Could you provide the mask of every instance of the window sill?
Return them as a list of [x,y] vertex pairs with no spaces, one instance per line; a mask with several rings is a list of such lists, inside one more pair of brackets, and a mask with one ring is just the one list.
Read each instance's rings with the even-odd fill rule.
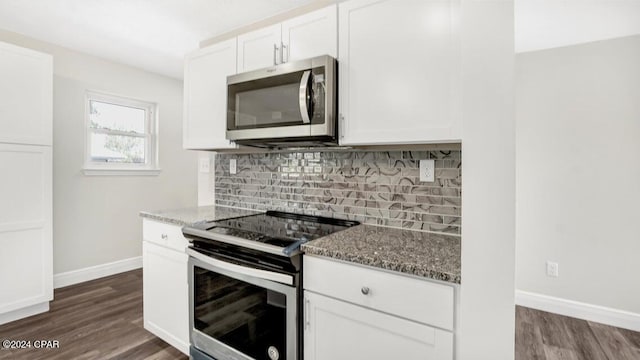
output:
[[161,173],[161,169],[148,169],[126,168],[84,168],[83,172],[85,176],[157,176]]

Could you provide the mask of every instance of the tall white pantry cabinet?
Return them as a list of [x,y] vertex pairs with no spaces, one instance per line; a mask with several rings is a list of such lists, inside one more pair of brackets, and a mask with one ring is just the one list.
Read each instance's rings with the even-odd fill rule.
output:
[[53,65],[52,56],[6,43],[0,42],[0,324],[49,310],[49,303],[53,298],[52,194],[52,121]]

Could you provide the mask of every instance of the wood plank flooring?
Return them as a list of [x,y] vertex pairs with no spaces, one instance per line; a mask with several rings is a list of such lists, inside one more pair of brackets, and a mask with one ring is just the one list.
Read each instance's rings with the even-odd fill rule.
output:
[[[187,357],[143,328],[142,309],[142,270],[136,270],[56,290],[50,312],[0,326],[0,339],[25,340],[59,340],[60,348],[53,349],[0,350],[0,360],[11,359],[30,360],[49,359],[53,360],[82,359],[121,359],[186,360]],[[516,337],[515,342],[516,360],[640,360],[640,333],[521,307],[516,307]]]
[[640,360],[640,333],[600,324],[517,306],[516,311],[516,360]]
[[58,340],[60,344],[58,349],[32,349],[0,350],[0,359],[48,360],[91,359],[187,359],[187,357],[143,328],[142,293],[142,270],[135,270],[125,273],[55,290],[54,301],[50,303],[50,311],[45,313],[0,326],[0,340],[8,339],[17,340]]

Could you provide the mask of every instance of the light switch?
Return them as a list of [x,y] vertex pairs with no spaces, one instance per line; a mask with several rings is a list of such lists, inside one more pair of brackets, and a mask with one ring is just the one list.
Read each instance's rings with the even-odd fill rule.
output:
[[203,158],[199,159],[199,172],[202,173],[209,173],[210,171],[210,162],[208,158]]
[[435,180],[435,161],[433,160],[420,160],[419,162],[420,174],[420,181],[423,182],[434,182]]

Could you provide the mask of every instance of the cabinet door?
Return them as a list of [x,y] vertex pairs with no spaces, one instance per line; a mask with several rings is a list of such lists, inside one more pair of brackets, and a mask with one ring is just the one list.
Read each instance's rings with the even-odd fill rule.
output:
[[236,39],[231,39],[197,51],[188,55],[185,60],[184,99],[183,147],[187,149],[228,149],[236,146],[226,139],[227,76],[236,74]]
[[282,23],[283,60],[286,62],[304,59],[324,55],[329,55],[337,59],[337,5],[333,5],[289,20]]
[[0,142],[40,145],[52,145],[52,140],[52,56],[4,43],[0,43]]
[[144,327],[151,332],[187,355],[189,347],[189,315],[188,292],[188,257],[186,253],[180,252],[147,242],[143,240],[143,303]]
[[281,44],[281,24],[277,24],[238,36],[237,40],[238,46],[237,68],[239,73],[267,67],[272,66],[281,62],[280,48]]
[[0,144],[0,228],[0,283],[2,287],[0,294],[0,325],[2,321],[2,314],[30,306],[48,302],[53,299],[52,234],[52,156],[51,147],[45,146],[15,145]]
[[305,290],[304,353],[305,360],[385,360],[392,359],[415,360],[453,360],[453,334],[448,332],[365,308],[340,301],[310,292]]
[[461,140],[460,103],[460,54],[458,0],[353,0],[339,4],[339,35],[340,113],[343,119],[341,144],[348,145],[432,143],[457,141]]

